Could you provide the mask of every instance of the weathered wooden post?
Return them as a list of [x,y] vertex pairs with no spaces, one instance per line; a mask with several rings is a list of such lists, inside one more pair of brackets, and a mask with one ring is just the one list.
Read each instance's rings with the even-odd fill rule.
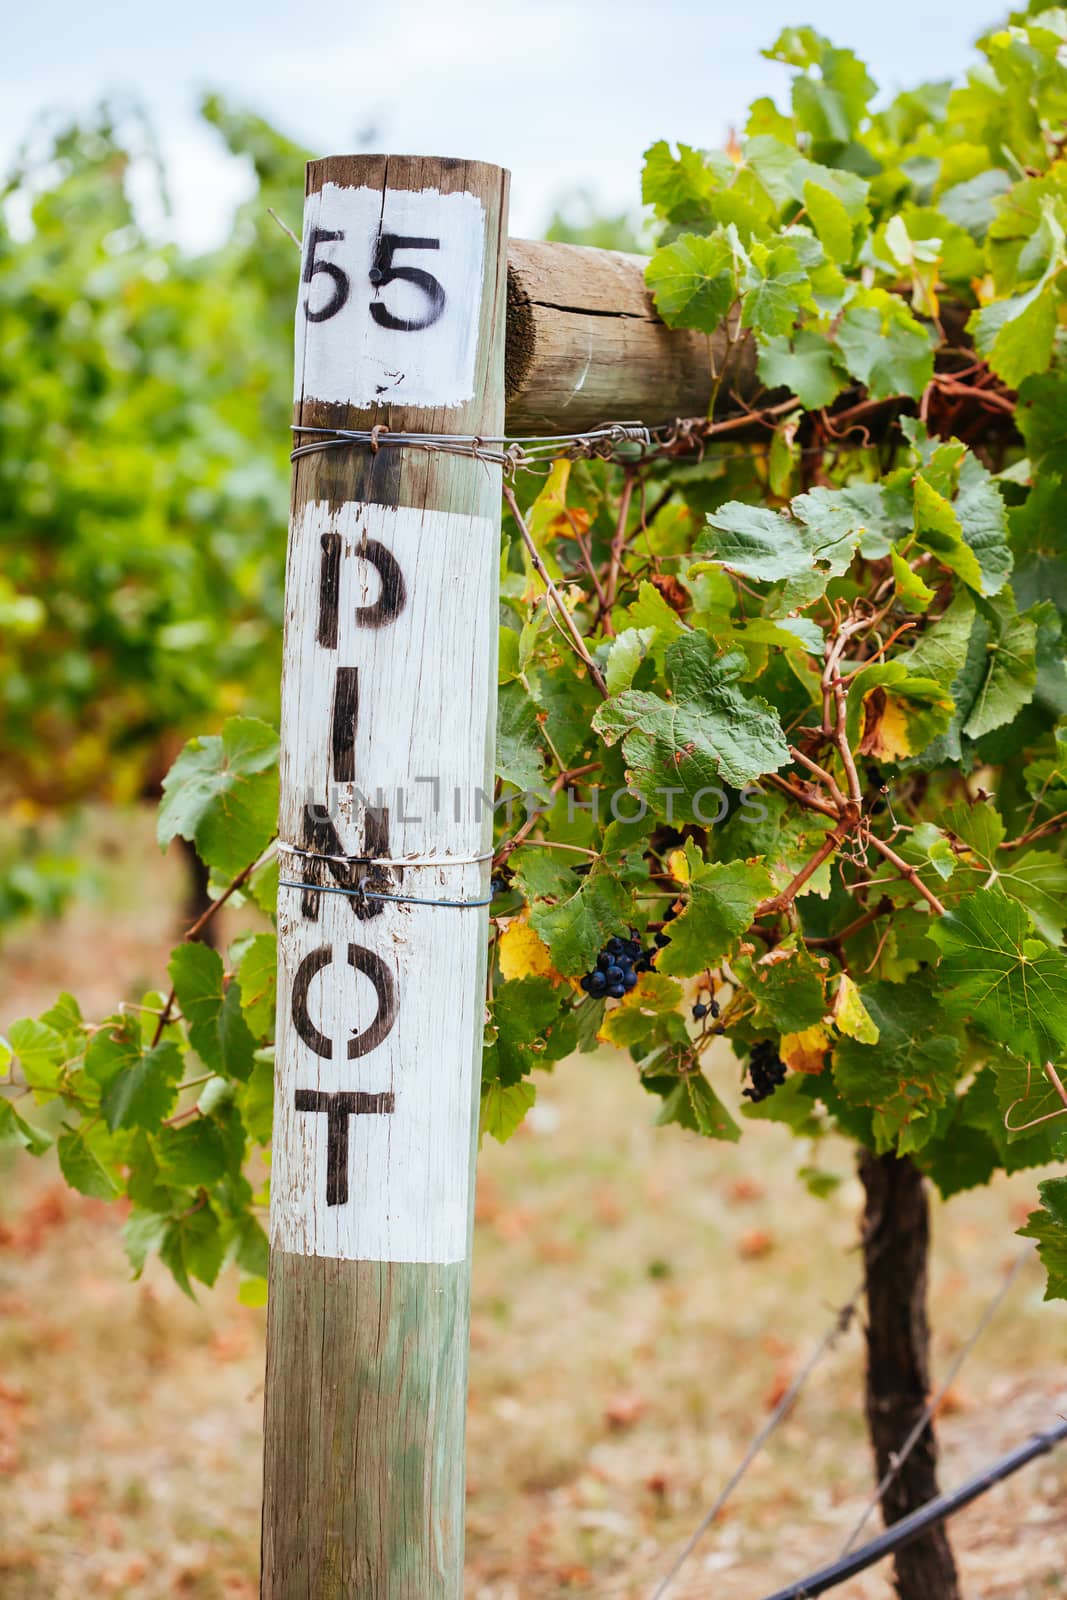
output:
[[265,1429],[262,1595],[283,1600],[456,1600],[462,1594],[465,1406],[473,1172],[483,1013],[495,704],[500,468],[468,454],[337,439],[334,429],[498,436],[503,428],[507,173],[493,165],[437,159],[360,156],[322,159],[308,166],[296,351],[296,441],[319,447],[295,459],[287,580],[283,682],[278,1018]]

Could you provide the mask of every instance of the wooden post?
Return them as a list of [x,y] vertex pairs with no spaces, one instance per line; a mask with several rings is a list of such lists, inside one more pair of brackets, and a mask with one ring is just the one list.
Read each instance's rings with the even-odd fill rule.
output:
[[707,413],[716,378],[723,403],[733,406],[732,389],[747,396],[756,391],[756,349],[751,333],[737,326],[737,311],[710,336],[689,329],[669,329],[658,316],[644,277],[648,258],[590,247],[514,239],[508,243],[508,304],[506,374],[508,434],[577,432],[608,421],[638,421],[654,426]]
[[[294,470],[285,621],[280,829],[279,988],[265,1427],[262,1596],[277,1600],[460,1600],[463,1574],[464,1442],[473,1174],[483,1020],[487,909],[416,903],[481,901],[488,895],[496,667],[500,470],[470,458],[391,447],[343,447],[299,457]],[[503,425],[507,173],[495,166],[436,158],[332,157],[308,165],[296,350],[296,422],[302,426],[500,435]]]

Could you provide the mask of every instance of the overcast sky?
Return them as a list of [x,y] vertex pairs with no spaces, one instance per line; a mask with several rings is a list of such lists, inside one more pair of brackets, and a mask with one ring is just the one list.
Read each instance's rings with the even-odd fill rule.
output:
[[757,94],[781,94],[787,71],[759,56],[783,25],[808,22],[864,56],[884,93],[932,76],[959,76],[972,58],[972,39],[1003,14],[995,0],[895,0],[891,8],[858,0],[533,0],[452,0],[355,0],[331,7],[293,0],[183,0],[166,5],[120,0],[53,0],[46,6],[9,7],[0,57],[0,166],[6,166],[35,115],[46,108],[79,109],[110,92],[139,96],[155,122],[170,169],[178,233],[188,244],[207,245],[219,238],[249,180],[194,114],[198,93],[215,87],[262,113],[320,155],[366,146],[365,131],[373,128],[375,150],[481,158],[512,170],[512,233],[537,232],[562,192],[587,183],[606,207],[636,206],[641,153],[656,137],[715,145]]

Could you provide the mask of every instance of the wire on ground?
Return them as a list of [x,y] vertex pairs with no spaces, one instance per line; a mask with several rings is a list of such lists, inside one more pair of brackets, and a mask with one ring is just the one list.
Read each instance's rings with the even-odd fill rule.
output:
[[1055,1428],[1032,1437],[955,1490],[940,1496],[895,1523],[860,1549],[795,1583],[774,1592],[765,1600],[813,1600],[910,1543],[933,1525],[946,1519],[1022,1468],[1037,1457],[1048,1453],[1067,1438],[1067,1421],[1062,1421]]

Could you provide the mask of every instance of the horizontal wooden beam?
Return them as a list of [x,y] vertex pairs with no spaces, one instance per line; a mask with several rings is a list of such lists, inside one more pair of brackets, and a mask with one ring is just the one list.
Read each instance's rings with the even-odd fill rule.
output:
[[509,435],[584,431],[606,421],[638,421],[652,426],[707,413],[715,378],[728,358],[731,368],[722,387],[751,391],[755,383],[755,348],[747,333],[730,348],[723,328],[710,336],[688,330],[670,330],[657,315],[644,279],[647,258],[608,250],[550,242],[511,239],[508,244],[506,370],[506,424]]

